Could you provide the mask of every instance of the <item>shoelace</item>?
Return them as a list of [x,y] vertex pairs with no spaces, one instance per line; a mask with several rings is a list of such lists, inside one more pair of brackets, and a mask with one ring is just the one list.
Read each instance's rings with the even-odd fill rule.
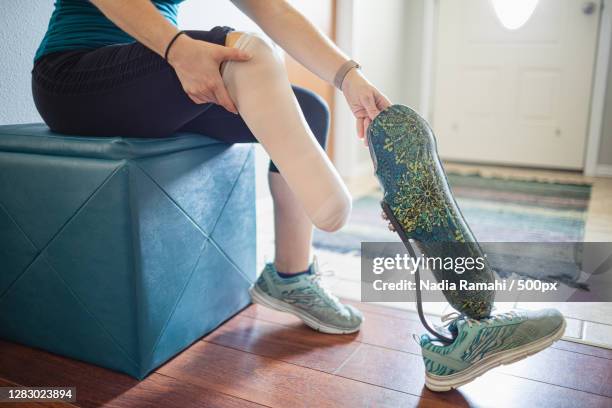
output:
[[329,300],[335,304],[340,304],[339,300],[336,296],[332,294],[327,284],[323,279],[325,277],[330,277],[334,276],[334,271],[329,269],[323,271],[322,272],[315,256],[313,261],[315,264],[314,272],[310,278],[315,285],[320,288],[323,293]]
[[[464,319],[469,327],[472,327],[472,325],[490,324],[496,321],[502,321],[507,320],[511,321],[515,318],[520,317],[516,311],[510,311],[508,312],[502,313],[495,315],[493,315],[487,318],[479,320],[468,318],[464,315],[460,313],[456,312],[452,312],[442,316],[440,319],[444,324],[440,326],[436,326],[437,329],[447,328],[450,325],[455,321],[459,319]],[[416,334],[412,333],[412,337],[416,344],[420,346],[421,342],[420,337]]]
[[441,322],[446,322],[442,327],[447,327],[455,321],[459,319],[464,319],[470,328],[474,325],[490,324],[496,321],[510,321],[520,316],[514,311],[510,311],[508,312],[498,314],[479,320],[469,318],[464,315],[457,312],[452,312],[445,315],[441,317]]
[[334,272],[330,270],[322,272],[317,270],[311,277],[312,282],[316,284],[327,296],[335,300],[338,299],[331,292],[327,284],[323,279],[325,277],[329,277],[334,276]]

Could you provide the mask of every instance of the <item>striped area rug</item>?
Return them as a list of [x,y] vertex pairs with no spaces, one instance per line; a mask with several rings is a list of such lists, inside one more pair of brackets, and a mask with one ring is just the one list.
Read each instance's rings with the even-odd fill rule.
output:
[[[586,213],[590,197],[591,186],[586,184],[567,184],[482,177],[478,175],[449,174],[448,179],[460,208],[477,239],[482,242],[578,242],[583,240]],[[381,219],[379,202],[383,193],[379,191],[356,200],[349,223],[338,233],[331,234],[320,231],[315,232],[314,246],[319,248],[343,253],[359,252],[361,242],[382,242],[399,241],[395,234],[387,230],[387,224]]]

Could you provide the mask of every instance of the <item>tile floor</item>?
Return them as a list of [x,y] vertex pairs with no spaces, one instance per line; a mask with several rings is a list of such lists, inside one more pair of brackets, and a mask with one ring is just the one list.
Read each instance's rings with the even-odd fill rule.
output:
[[[477,166],[449,163],[445,168],[457,172],[472,172],[476,170],[485,176],[493,176],[535,180],[565,182],[585,182],[592,183],[592,193],[585,228],[585,242],[612,242],[612,178],[589,178],[573,172],[535,170],[529,169],[518,169],[506,167]],[[599,346],[612,349],[612,303],[531,303],[517,302],[496,303],[497,310],[501,311],[515,307],[537,309],[547,307],[555,307],[564,313],[568,324],[564,339],[571,341]],[[332,275],[325,278],[328,285],[336,295],[347,299],[360,300],[360,260],[358,256],[318,250],[316,254],[322,269],[332,271]],[[274,235],[272,225],[272,203],[268,196],[258,199],[258,259],[260,265],[273,258]],[[423,306],[431,322],[436,323],[440,316],[453,310],[445,303],[431,302]],[[355,183],[358,187],[349,186],[354,196],[360,192],[372,191],[367,187],[376,188],[376,182],[372,177]],[[385,306],[402,309],[410,313],[416,313],[415,305],[411,303],[389,303]]]

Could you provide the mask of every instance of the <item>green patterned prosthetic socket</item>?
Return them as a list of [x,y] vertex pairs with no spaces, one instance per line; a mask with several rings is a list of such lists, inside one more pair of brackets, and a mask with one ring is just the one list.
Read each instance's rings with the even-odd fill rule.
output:
[[[393,105],[380,113],[373,121],[368,129],[368,138],[370,150],[375,167],[375,172],[384,191],[383,200],[391,210],[396,225],[401,226],[401,231],[397,231],[404,242],[408,239],[414,240],[422,253],[429,257],[453,258],[468,257],[485,259],[485,268],[458,274],[451,270],[433,269],[433,274],[438,281],[454,282],[459,289],[459,280],[465,279],[471,282],[493,282],[493,273],[480,247],[465,221],[452,195],[442,166],[437,154],[435,137],[427,122],[411,109],[402,105]],[[480,319],[490,315],[495,291],[470,291],[450,290],[444,292],[446,299],[455,309],[473,319]]]

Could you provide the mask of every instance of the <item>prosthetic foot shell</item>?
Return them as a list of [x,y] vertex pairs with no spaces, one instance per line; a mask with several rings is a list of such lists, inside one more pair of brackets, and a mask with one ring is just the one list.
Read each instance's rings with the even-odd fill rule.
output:
[[495,291],[459,291],[459,280],[465,280],[476,283],[490,283],[494,281],[494,275],[480,247],[464,219],[453,197],[437,153],[435,137],[427,122],[411,109],[402,105],[393,105],[380,113],[372,122],[368,129],[368,142],[376,173],[384,193],[382,204],[384,217],[390,220],[390,228],[396,231],[406,246],[415,245],[425,256],[457,259],[462,257],[483,258],[485,267],[479,270],[475,269],[459,274],[454,271],[440,268],[431,270],[439,282],[445,280],[456,284],[457,290],[444,291],[444,295],[452,307],[471,318],[480,319],[490,315]]

